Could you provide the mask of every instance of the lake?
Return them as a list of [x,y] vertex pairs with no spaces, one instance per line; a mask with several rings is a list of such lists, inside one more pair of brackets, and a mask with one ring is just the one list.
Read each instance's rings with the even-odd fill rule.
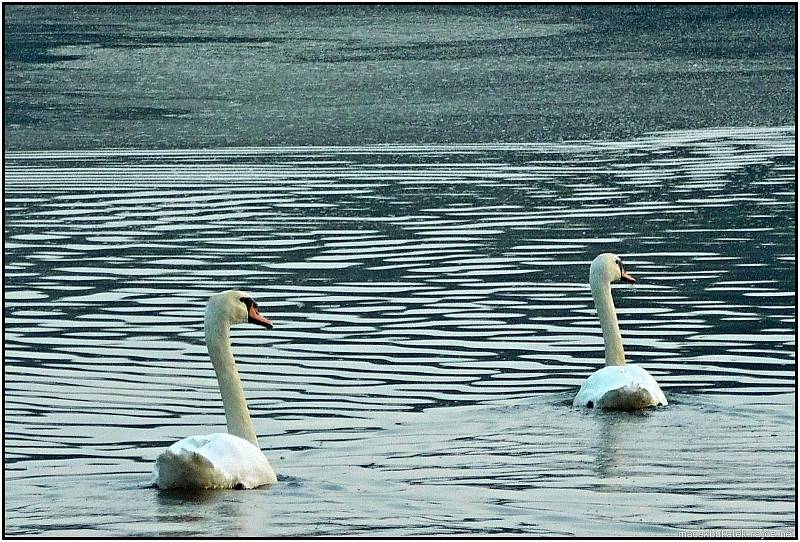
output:
[[[536,535],[674,536],[740,528],[757,535],[794,536],[796,521],[796,235],[795,128],[778,126],[661,131],[630,138],[496,144],[425,144],[137,149],[16,150],[5,155],[5,530],[7,535],[88,536]],[[222,406],[203,339],[203,305],[210,294],[232,287],[248,289],[275,324],[273,331],[242,325],[233,330],[234,349],[261,445],[280,478],[270,490],[187,493],[160,492],[148,486],[153,460],[166,446],[185,436],[224,429]],[[613,287],[627,355],[657,377],[671,404],[635,414],[574,409],[570,403],[582,381],[603,363],[602,340],[587,281],[589,263],[599,252],[618,252],[638,283]]]
[[329,145],[490,143],[560,141],[581,139],[625,141],[657,131],[738,126],[794,126],[796,109],[796,5],[604,5],[536,4],[314,5],[45,4],[4,6],[5,150],[44,150],[121,148],[158,149]]

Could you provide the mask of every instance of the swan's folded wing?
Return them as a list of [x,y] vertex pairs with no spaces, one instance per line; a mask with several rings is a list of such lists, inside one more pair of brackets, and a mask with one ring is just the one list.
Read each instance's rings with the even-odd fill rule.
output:
[[258,448],[246,440],[224,433],[210,435],[189,437],[175,443],[158,457],[154,469],[154,484],[163,489],[176,488],[203,489],[250,488],[273,484],[277,481],[274,471],[266,458]]

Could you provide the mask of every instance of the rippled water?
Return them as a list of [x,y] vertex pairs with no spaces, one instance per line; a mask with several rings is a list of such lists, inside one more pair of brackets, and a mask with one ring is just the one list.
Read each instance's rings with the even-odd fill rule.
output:
[[[117,150],[7,153],[5,175],[5,523],[7,534],[91,535],[409,535],[515,533],[550,535],[678,535],[682,529],[742,528],[787,531],[795,526],[795,129],[755,128],[656,133],[637,140],[507,145],[250,148],[173,151]],[[152,462],[162,449],[180,437],[224,428],[223,411],[201,332],[204,301],[211,293],[231,287],[249,289],[277,325],[272,332],[245,325],[234,330],[234,347],[262,446],[279,474],[280,483],[269,490],[172,495],[146,487]],[[636,415],[573,410],[570,400],[584,378],[602,364],[602,342],[587,283],[589,261],[605,249],[619,253],[639,283],[614,288],[627,354],[657,377],[672,404]]]

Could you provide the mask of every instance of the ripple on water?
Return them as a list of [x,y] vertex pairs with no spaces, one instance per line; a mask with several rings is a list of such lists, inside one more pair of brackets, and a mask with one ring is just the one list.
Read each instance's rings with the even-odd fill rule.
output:
[[[753,128],[658,133],[633,141],[585,141],[562,144],[331,147],[146,151],[125,149],[6,153],[5,460],[16,491],[5,510],[10,533],[194,534],[182,514],[197,515],[202,534],[246,534],[245,519],[253,520],[259,536],[364,533],[399,535],[517,533],[676,535],[681,528],[745,527],[784,528],[793,525],[793,408],[796,366],[794,130]],[[180,437],[222,427],[222,407],[204,345],[202,316],[208,295],[232,287],[249,289],[276,324],[274,331],[236,327],[232,339],[258,431],[278,472],[296,481],[265,492],[235,492],[181,504],[137,485],[160,449]],[[602,340],[586,282],[590,259],[605,249],[620,253],[638,283],[613,288],[628,355],[656,375],[671,399],[669,408],[631,417],[576,411],[567,406],[582,380],[602,364]],[[271,517],[250,518],[267,501]],[[93,511],[103,493],[103,519]]]

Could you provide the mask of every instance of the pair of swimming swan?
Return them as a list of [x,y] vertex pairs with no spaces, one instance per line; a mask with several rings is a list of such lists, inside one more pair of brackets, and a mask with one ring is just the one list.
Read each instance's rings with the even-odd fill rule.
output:
[[[161,489],[181,488],[188,489],[247,489],[274,484],[277,480],[274,470],[260,449],[231,349],[230,330],[231,325],[249,322],[271,330],[272,322],[260,314],[257,303],[245,291],[229,290],[209,298],[205,316],[205,335],[210,358],[215,371],[223,401],[228,432],[183,438],[159,455],[153,470],[153,483]],[[625,410],[631,410],[667,404],[667,400],[653,377],[641,367],[626,364],[619,327],[610,287],[614,281],[636,282],[625,270],[620,259],[613,254],[603,253],[592,262],[590,270],[590,286],[604,337],[606,367],[595,372],[584,382],[573,402],[573,406]]]

